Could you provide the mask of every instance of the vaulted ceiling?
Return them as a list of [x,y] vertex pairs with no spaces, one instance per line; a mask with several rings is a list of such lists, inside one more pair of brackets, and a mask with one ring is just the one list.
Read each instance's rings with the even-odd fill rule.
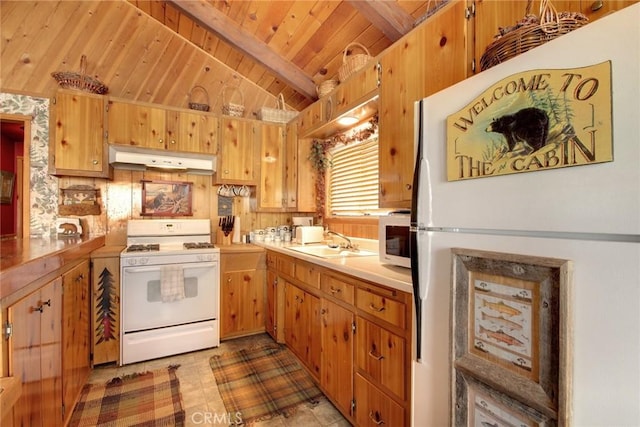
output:
[[127,0],[133,5],[183,37],[239,74],[275,96],[282,92],[288,105],[300,111],[316,99],[316,85],[327,79],[336,78],[346,48],[348,53],[364,53],[363,47],[374,57],[412,29],[414,25],[439,8],[446,0],[417,1],[399,0],[299,0],[295,1],[239,0]]

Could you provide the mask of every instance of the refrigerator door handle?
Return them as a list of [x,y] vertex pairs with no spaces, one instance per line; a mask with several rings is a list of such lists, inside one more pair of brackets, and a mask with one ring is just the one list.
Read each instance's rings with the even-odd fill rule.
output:
[[410,245],[411,269],[415,310],[416,320],[415,328],[416,332],[416,360],[421,361],[422,339],[422,302],[420,288],[419,260],[418,255],[417,235],[418,221],[418,199],[422,158],[423,131],[422,126],[423,103],[419,100],[416,114],[417,128],[417,137],[416,160],[412,185],[412,190],[410,227]]

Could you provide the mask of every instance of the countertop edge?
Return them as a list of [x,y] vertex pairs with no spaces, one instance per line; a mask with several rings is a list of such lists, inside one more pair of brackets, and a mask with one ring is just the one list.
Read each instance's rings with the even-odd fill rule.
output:
[[[338,259],[322,258],[305,254],[287,249],[288,244],[280,243],[262,243],[258,242],[253,244],[282,254],[307,261],[361,279],[391,288],[412,294],[413,289],[410,270],[406,268],[383,264],[379,262],[378,257],[347,257]],[[383,271],[389,273],[383,275]]]

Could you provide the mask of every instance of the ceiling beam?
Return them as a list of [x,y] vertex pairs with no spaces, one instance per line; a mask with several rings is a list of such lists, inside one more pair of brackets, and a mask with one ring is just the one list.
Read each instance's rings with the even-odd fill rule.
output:
[[374,26],[380,30],[385,36],[393,42],[395,42],[411,30],[415,21],[412,16],[399,6],[395,0],[370,0],[366,1],[360,0],[347,0],[349,4],[357,10],[362,15]]
[[317,98],[315,82],[305,72],[273,51],[267,44],[257,39],[251,34],[244,30],[224,14],[205,0],[169,0],[169,2],[181,12],[189,16],[206,29],[233,47],[260,64],[282,81],[312,101]]

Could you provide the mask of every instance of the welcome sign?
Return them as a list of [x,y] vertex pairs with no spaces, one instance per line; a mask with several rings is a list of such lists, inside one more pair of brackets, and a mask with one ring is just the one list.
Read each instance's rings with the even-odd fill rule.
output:
[[599,163],[613,161],[612,121],[611,60],[595,65],[572,69],[533,70],[512,75],[496,83],[461,110],[447,117],[447,178],[452,181]]

